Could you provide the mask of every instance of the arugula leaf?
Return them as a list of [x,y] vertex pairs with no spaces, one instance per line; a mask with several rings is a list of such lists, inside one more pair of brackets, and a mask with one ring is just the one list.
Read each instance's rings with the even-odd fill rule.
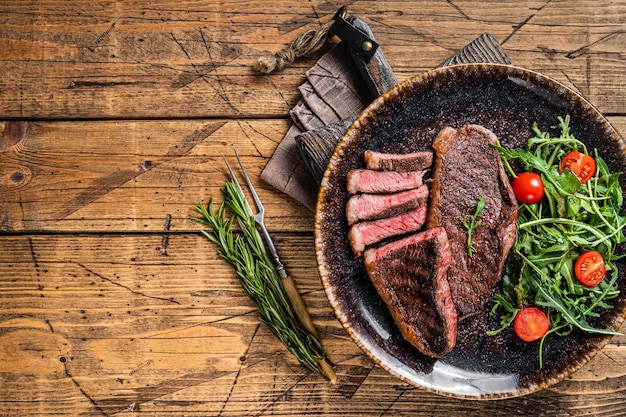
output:
[[472,236],[474,229],[480,225],[483,221],[477,220],[479,216],[485,207],[486,199],[485,197],[482,197],[477,204],[477,206],[474,213],[471,217],[469,225],[467,221],[463,221],[463,226],[466,228],[468,236],[467,237],[467,249],[468,257],[472,258]]

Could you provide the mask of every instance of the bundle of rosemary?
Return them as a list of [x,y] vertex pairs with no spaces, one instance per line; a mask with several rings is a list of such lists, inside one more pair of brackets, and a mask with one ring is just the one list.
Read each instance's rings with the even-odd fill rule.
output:
[[[320,341],[304,327],[293,311],[276,270],[268,255],[263,239],[256,228],[254,218],[248,213],[245,198],[232,180],[227,182],[222,190],[225,201],[214,211],[212,198],[206,207],[201,203],[194,207],[203,217],[193,219],[209,227],[211,231],[202,230],[203,235],[219,247],[218,255],[229,263],[236,273],[245,292],[258,308],[261,322],[266,325],[303,367],[316,374],[322,374],[333,381],[335,375],[328,375],[329,366]],[[235,219],[239,227],[239,231],[232,230]],[[227,207],[232,215],[227,217]]]

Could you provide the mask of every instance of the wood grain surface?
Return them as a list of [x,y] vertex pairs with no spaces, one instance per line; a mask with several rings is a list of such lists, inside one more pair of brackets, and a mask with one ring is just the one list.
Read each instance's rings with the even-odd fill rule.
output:
[[[299,33],[328,21],[342,4],[368,22],[400,81],[433,67],[485,31],[494,35],[514,64],[544,73],[582,93],[622,132],[626,131],[626,2],[605,0],[483,1],[462,0],[384,1],[164,1],[0,1],[0,416],[444,416],[527,416],[617,416],[626,414],[626,336],[616,337],[582,369],[548,389],[522,397],[495,401],[468,401],[436,395],[397,380],[364,355],[334,317],[320,281],[314,256],[313,213],[258,179],[261,172],[290,126],[289,111],[300,98],[298,86],[324,49],[276,74],[259,76],[250,69],[257,58],[285,47]],[[339,377],[335,386],[303,370],[259,320],[258,314],[214,246],[199,234],[192,206],[213,197],[220,201],[220,190],[227,178],[221,154],[231,155],[236,146],[267,209],[266,221],[283,259],[298,285]]]

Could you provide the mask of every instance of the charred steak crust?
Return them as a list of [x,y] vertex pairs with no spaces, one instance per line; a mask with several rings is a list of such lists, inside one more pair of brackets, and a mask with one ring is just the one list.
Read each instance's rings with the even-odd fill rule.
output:
[[450,352],[456,343],[457,331],[457,313],[452,300],[446,273],[451,261],[451,254],[445,229],[441,228],[433,228],[387,244],[379,248],[366,250],[364,256],[367,273],[376,290],[387,305],[395,322],[404,338],[424,354],[433,357],[441,357]]
[[[452,262],[448,270],[448,276],[452,297],[460,319],[482,311],[500,277],[505,260],[515,240],[516,232],[517,203],[498,152],[491,144],[497,141],[495,134],[480,125],[467,125],[456,130],[448,126],[441,130],[433,144],[436,156],[433,173],[426,228],[445,227],[452,254]],[[479,200],[484,197],[487,201],[479,219],[482,223],[473,231],[471,259],[467,253],[467,231],[462,223],[473,215]]]

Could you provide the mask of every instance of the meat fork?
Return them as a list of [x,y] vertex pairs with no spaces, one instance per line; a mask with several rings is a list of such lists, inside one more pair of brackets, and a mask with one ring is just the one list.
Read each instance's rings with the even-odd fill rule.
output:
[[319,340],[319,337],[311,318],[300,294],[294,282],[281,261],[274,243],[264,223],[264,216],[265,212],[264,207],[249,178],[240,158],[235,149],[235,154],[245,181],[254,200],[257,210],[256,214],[252,209],[247,199],[240,184],[235,175],[226,157],[222,155],[232,179],[242,196],[243,195],[248,214],[254,218],[255,223],[259,226],[267,246],[269,252],[286,293],[297,316],[308,331]]

